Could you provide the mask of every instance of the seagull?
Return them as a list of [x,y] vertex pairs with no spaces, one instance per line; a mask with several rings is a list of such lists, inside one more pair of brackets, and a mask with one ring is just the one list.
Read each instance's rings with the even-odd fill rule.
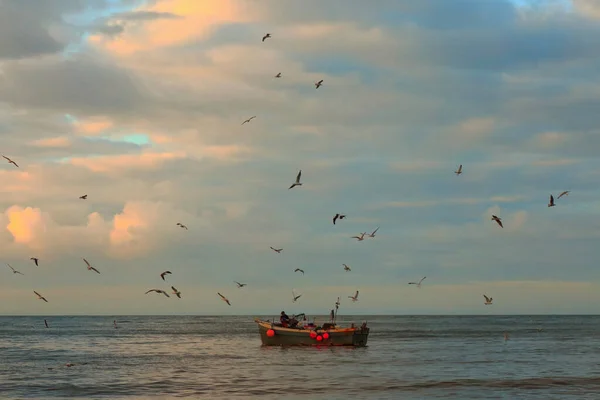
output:
[[501,221],[501,218],[498,217],[494,215],[493,214],[491,220],[495,221],[502,229],[503,227],[503,225]]
[[372,238],[376,237],[375,236],[375,233],[378,231],[379,227],[378,227],[370,234],[368,234],[366,235]]
[[30,260],[34,261],[35,265],[38,266],[39,266],[38,261],[39,263],[39,259],[34,257],[31,257]]
[[16,162],[15,162],[9,158],[3,155],[1,156],[4,158],[9,162],[7,163],[13,164],[17,167],[19,167]]
[[237,285],[238,288],[241,288],[247,285],[246,283],[240,283],[236,281],[234,281]]
[[86,194],[79,197],[79,199],[81,199],[86,200],[88,195]]
[[83,260],[87,265],[87,269],[92,271],[92,270],[99,274],[101,273],[98,270],[92,266],[91,265],[84,257]]
[[185,225],[179,222],[176,224],[176,225],[184,229],[188,230],[188,227]]
[[295,291],[293,290],[292,289],[293,298],[293,302],[296,302],[302,295],[303,294],[296,295]]
[[253,116],[244,121],[241,125],[245,125],[243,124],[248,123],[253,119],[257,117],[256,116]]
[[173,294],[174,294],[179,298],[181,298],[181,292],[177,290],[174,286],[171,286],[172,291],[173,289]]
[[458,170],[454,172],[457,176],[461,174],[462,174],[462,164],[460,165],[459,166]]
[[147,294],[151,292],[154,292],[162,294],[166,296],[166,297],[170,297],[168,293],[163,290],[159,289],[151,289],[144,293]]
[[11,265],[7,263],[7,266],[12,270],[14,274],[18,274],[25,275],[19,271],[15,270]]
[[32,291],[39,297],[37,298],[46,302],[48,302],[48,300],[37,292],[38,291]]
[[344,268],[345,271],[351,271],[351,268],[347,265],[346,264],[342,264]]
[[342,219],[346,218],[346,215],[337,213],[336,214],[333,218],[333,222],[334,226],[336,224],[336,220],[339,219],[341,220]]
[[557,200],[561,198],[561,197],[567,195],[567,197],[570,192],[571,191],[563,191],[557,198]]
[[230,302],[226,297],[219,293],[217,293],[221,298],[224,301],[230,306],[231,306],[231,303]]
[[349,298],[354,302],[358,301],[358,299],[359,291],[357,290],[354,296],[348,296],[348,298]]
[[317,89],[321,86],[322,86],[323,83],[323,79],[319,80],[321,81],[315,82],[315,88]]
[[549,202],[548,207],[553,207],[555,206],[554,199],[553,195],[551,193]]
[[270,33],[266,33],[264,37],[263,35],[262,42],[264,42],[267,38],[271,38],[271,34]]
[[421,284],[424,279],[426,279],[426,277],[423,277],[420,281],[416,282],[410,282],[407,284],[412,285],[417,285],[418,288],[421,288]]
[[491,305],[492,304],[492,300],[494,300],[490,297],[485,296],[487,295],[483,295],[484,299],[485,297],[485,303],[483,304],[487,305]]
[[169,271],[166,271],[160,274],[160,275],[163,281],[165,281],[165,275],[169,274],[173,274]]
[[275,78],[281,78],[282,75],[280,71],[276,76],[275,74]]
[[300,186],[303,184],[300,182],[301,176],[302,171],[300,170],[297,176],[296,180],[288,189],[288,190],[294,188],[296,186]]
[[364,233],[362,233],[361,236],[354,236],[350,238],[355,238],[359,241],[363,241],[364,239],[365,234],[366,236],[366,232]]
[[270,246],[271,249],[277,253],[278,253],[280,254],[283,249],[284,248],[277,249]]
[[293,271],[296,272],[301,272],[304,276],[304,270],[300,269],[301,268],[297,268]]

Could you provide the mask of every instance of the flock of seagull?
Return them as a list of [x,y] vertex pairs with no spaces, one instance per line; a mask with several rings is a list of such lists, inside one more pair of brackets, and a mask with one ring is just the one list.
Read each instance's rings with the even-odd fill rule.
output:
[[[372,233],[364,232],[350,237],[359,241],[364,241],[366,237],[374,239],[379,228],[378,226]],[[289,187],[288,190],[296,187],[300,187],[304,184],[301,182],[302,170],[299,170],[295,180]],[[169,293],[162,289],[152,288],[145,292],[145,294],[154,293],[161,294],[166,297],[170,297]],[[337,221],[347,218],[345,214],[336,213],[331,221],[335,226]],[[100,274],[100,271],[83,258],[88,270]],[[501,218],[493,214],[491,220],[497,223],[500,228],[504,228]],[[172,293],[180,299],[183,294],[176,287],[171,286]],[[423,277],[418,282],[410,282],[407,284],[421,288],[422,283],[427,277]],[[303,295],[298,293],[292,288],[292,300],[295,302]],[[492,305],[493,298],[484,294],[484,305]],[[6,161],[19,169],[19,165],[9,157],[2,155]],[[231,306],[230,300],[220,292],[216,294],[226,303]],[[47,303],[48,301],[43,295],[36,291],[32,291],[39,299]],[[359,291],[357,290],[355,294],[347,297],[354,302],[358,301]],[[549,201],[548,207],[552,207],[556,206],[554,197],[551,193]],[[166,281],[165,277],[173,273],[170,271],[165,271],[160,274],[161,280]],[[464,172],[462,163],[454,173],[458,176]],[[25,275],[8,264],[6,264],[14,274]],[[322,79],[314,83],[315,88],[318,89],[323,85],[324,80]],[[275,248],[271,246],[270,249],[280,255],[284,248]],[[571,192],[567,190],[559,194],[556,201],[562,197],[567,195]],[[243,121],[241,125],[251,122],[257,116],[253,116]],[[248,284],[234,281],[240,290]],[[30,257],[35,265],[39,267],[39,259],[35,257]],[[262,42],[272,37],[270,33],[266,33],[262,38]],[[177,226],[183,229],[188,230],[187,226],[180,222],[177,222]],[[351,268],[346,264],[342,264],[344,271],[350,272]],[[305,271],[300,268],[296,268],[293,272],[299,272],[304,275]],[[78,198],[82,200],[87,200],[88,195],[84,194]],[[282,73],[280,72],[273,77],[278,78],[282,78]],[[336,305],[339,306],[339,296]],[[115,328],[117,328],[116,321],[114,321]],[[46,327],[48,327],[46,320],[45,322]]]

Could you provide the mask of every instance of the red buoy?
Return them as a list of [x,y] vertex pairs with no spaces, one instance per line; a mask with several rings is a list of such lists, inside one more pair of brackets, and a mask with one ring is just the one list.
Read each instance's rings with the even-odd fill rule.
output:
[[317,333],[315,331],[311,331],[310,333],[310,337],[313,338],[313,339],[317,337]]
[[322,333],[324,334],[322,335],[323,339],[327,340],[329,337],[329,336],[328,332],[324,332],[326,333]]
[[268,337],[272,337],[275,336],[275,331],[272,329],[268,329],[266,333]]
[[320,335],[319,334],[316,338],[317,341],[322,341],[323,339],[324,338]]

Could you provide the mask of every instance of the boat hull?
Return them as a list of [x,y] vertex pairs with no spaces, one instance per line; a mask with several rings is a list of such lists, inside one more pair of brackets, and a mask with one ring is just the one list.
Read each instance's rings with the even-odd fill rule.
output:
[[[319,341],[309,335],[311,330],[293,329],[274,326],[269,322],[263,321],[256,319],[262,344],[265,346],[344,346],[363,347],[367,345],[369,328],[353,328],[322,330],[316,331],[321,337],[324,332],[328,332],[328,338]],[[274,332],[274,336],[268,336],[267,332],[272,329]]]

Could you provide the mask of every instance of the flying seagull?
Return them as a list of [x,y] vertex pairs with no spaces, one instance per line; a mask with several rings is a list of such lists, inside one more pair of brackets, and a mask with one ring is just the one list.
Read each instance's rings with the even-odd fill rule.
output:
[[38,261],[39,263],[39,259],[34,257],[31,257],[30,260],[34,261],[35,265],[38,266],[39,266]]
[[555,206],[554,199],[553,195],[551,193],[548,205],[548,207],[553,207]]
[[349,298],[354,302],[358,301],[358,299],[359,291],[357,290],[354,296],[348,296],[348,298]]
[[491,220],[495,221],[502,229],[503,227],[503,225],[501,221],[501,218],[498,217],[494,215],[493,214]]
[[271,249],[277,253],[282,253],[280,252],[284,249],[283,248],[277,249],[270,246]]
[[296,178],[296,180],[288,189],[288,190],[293,188],[297,186],[302,186],[302,183],[300,182],[301,176],[302,171],[300,170]]
[[39,297],[37,298],[46,302],[48,302],[48,300],[36,291],[32,291]]
[[231,306],[231,303],[230,302],[226,297],[219,293],[217,293],[221,298],[224,301],[230,306]]
[[165,280],[165,275],[169,274],[173,274],[169,271],[165,271],[159,275],[161,276],[161,277],[164,282]]
[[14,274],[18,274],[25,275],[19,271],[15,270],[11,265],[7,263],[7,266],[12,270]]
[[351,271],[351,268],[347,265],[346,264],[342,264],[344,268],[345,271]]
[[185,225],[179,222],[176,224],[176,225],[184,229],[188,230],[188,227]]
[[367,232],[363,233],[359,236],[354,236],[350,238],[355,238],[359,241],[363,241],[364,239],[364,235],[365,237],[366,233]]
[[174,294],[179,298],[181,298],[181,292],[177,290],[174,286],[171,286],[172,291],[173,289],[173,294]]
[[3,155],[1,156],[4,158],[9,162],[7,163],[13,164],[17,167],[19,167],[16,162],[15,162],[9,158]]
[[333,222],[334,226],[336,224],[336,220],[339,219],[341,220],[342,219],[346,218],[346,215],[337,213],[336,214],[333,218]]
[[44,319],[45,327],[48,328],[49,328],[49,326],[46,319]]
[[86,200],[88,195],[86,194],[79,197],[79,199],[81,199]]
[[243,124],[248,123],[253,119],[257,117],[256,116],[253,116],[244,121],[241,125],[245,125]]
[[300,269],[301,268],[297,268],[293,271],[296,272],[301,272],[304,276],[304,270]]
[[319,80],[321,81],[315,82],[315,88],[317,89],[321,86],[322,86],[323,83],[323,79]]
[[282,75],[280,71],[276,76],[275,74],[275,78],[281,78]]
[[458,170],[454,172],[457,176],[461,174],[462,174],[462,164],[460,165],[459,166]]
[[293,302],[296,302],[302,295],[303,294],[296,295],[295,291],[292,289],[293,298]]
[[421,284],[424,279],[426,279],[426,277],[423,277],[420,281],[416,282],[410,282],[407,284],[411,285],[415,285],[419,288],[421,288]]
[[571,191],[563,191],[557,198],[557,200],[561,198],[561,197],[566,195],[567,197],[568,195],[570,192]]
[[100,274],[100,273],[97,269],[92,266],[91,265],[84,257],[83,260],[86,264],[87,265],[87,269],[91,271],[95,271],[96,273]]
[[264,37],[263,35],[262,42],[264,42],[267,38],[271,38],[271,34],[270,33],[266,33]]
[[492,300],[494,300],[490,297],[485,296],[487,295],[483,295],[484,299],[485,297],[485,303],[483,304],[487,305],[491,305],[492,304]]
[[368,234],[366,235],[372,238],[374,238],[377,231],[378,231],[379,227],[378,227],[370,234]]
[[237,285],[238,288],[241,288],[247,285],[246,283],[240,283],[236,281],[234,281]]
[[147,294],[151,292],[154,292],[165,295],[166,297],[170,297],[168,293],[166,291],[159,289],[151,289],[144,293]]

